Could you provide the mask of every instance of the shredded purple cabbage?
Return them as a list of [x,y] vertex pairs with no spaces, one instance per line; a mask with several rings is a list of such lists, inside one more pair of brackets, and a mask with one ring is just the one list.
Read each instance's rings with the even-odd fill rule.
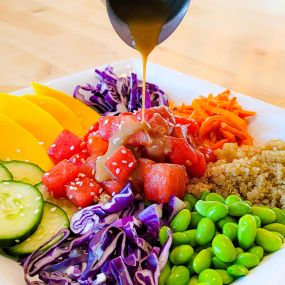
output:
[[168,259],[172,240],[171,230],[169,231],[167,240],[161,249],[157,239],[160,227],[165,224],[173,214],[183,207],[183,202],[177,198],[173,196],[167,205],[153,204],[146,207],[141,198],[133,195],[132,187],[129,182],[120,193],[116,195],[106,204],[99,204],[82,209],[73,216],[71,222],[71,230],[63,229],[24,260],[25,281],[29,285],[72,285],[76,284],[85,285],[106,285],[110,284],[131,285],[158,285],[158,278]]
[[[95,84],[88,83],[85,85],[79,85],[75,87],[74,94],[73,96],[93,108],[99,113],[103,115],[116,115],[124,112],[137,110],[141,108],[142,96],[142,82],[138,80],[137,76],[134,72],[129,76],[124,76],[120,77],[114,73],[113,67],[107,66],[104,71],[94,70],[99,80]],[[168,106],[167,98],[164,92],[156,85],[150,83],[146,83],[146,103],[145,107],[148,108],[160,106]]]

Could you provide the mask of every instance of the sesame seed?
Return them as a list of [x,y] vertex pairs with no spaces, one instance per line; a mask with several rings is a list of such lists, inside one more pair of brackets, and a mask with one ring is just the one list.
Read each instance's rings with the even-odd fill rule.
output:
[[78,181],[74,184],[79,185],[80,185],[80,183],[82,182]]
[[73,181],[69,183],[74,186],[76,184],[73,182]]
[[120,172],[120,168],[117,168],[115,171],[116,174],[119,174]]
[[82,173],[80,173],[79,172],[78,177],[85,177],[86,175]]
[[112,192],[112,196],[115,196],[115,192]]
[[90,192],[90,195],[93,196],[95,195],[95,192]]
[[130,162],[132,163],[129,163],[128,167],[130,168],[133,167],[134,163],[135,162]]
[[93,140],[92,138],[89,138],[88,143],[91,144],[92,144]]
[[75,149],[75,146],[73,144],[70,148],[71,151]]
[[74,197],[71,195],[69,195],[69,199],[72,199]]
[[16,151],[18,154],[22,152],[21,151],[20,149],[16,149]]
[[52,230],[51,229],[50,234],[53,234],[55,232]]
[[73,187],[73,190],[77,190],[78,189],[75,185],[75,187]]
[[56,147],[56,144],[52,144],[51,147],[52,148]]
[[55,212],[57,209],[58,208],[54,207],[50,209],[51,212]]
[[94,183],[90,183],[90,185],[89,183],[90,187],[94,187],[95,186]]
[[106,119],[104,122],[106,125],[109,121],[109,119]]
[[18,243],[21,241],[17,239],[16,238],[15,242]]
[[74,163],[76,163],[76,158],[73,158],[72,161]]
[[38,141],[39,146],[40,145],[44,145],[44,142],[42,141]]
[[122,160],[123,165],[124,164],[127,164],[127,161],[126,160]]
[[83,209],[81,208],[83,207],[78,207],[79,210]]
[[99,156],[98,155],[97,160],[101,158],[103,156]]
[[31,162],[29,160],[25,160],[25,162]]
[[79,181],[79,178],[76,178],[75,181]]
[[103,192],[103,188],[100,188],[99,190],[99,194],[101,194]]
[[37,197],[36,200],[37,201],[41,200],[42,198],[41,197]]
[[92,172],[93,177],[95,174],[95,169],[93,168],[91,174]]
[[116,166],[117,164],[118,166],[117,162],[112,162],[112,165]]
[[73,186],[69,186],[69,189],[72,190],[75,188]]
[[83,153],[87,153],[87,149],[83,149],[82,152]]
[[76,154],[76,158],[79,158],[79,156],[80,155]]
[[122,154],[126,154],[126,150],[124,149],[122,149],[121,152]]
[[47,172],[43,175],[46,176],[47,176],[51,173]]
[[36,209],[34,212],[35,216],[39,211],[39,209]]
[[84,163],[85,161],[85,159],[83,158],[81,158],[81,162]]

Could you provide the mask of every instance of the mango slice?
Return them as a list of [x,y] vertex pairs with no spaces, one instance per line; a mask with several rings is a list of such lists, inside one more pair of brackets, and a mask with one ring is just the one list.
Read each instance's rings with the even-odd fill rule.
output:
[[0,160],[27,160],[36,164],[40,166],[43,170],[48,171],[53,165],[47,154],[46,149],[41,145],[39,143],[36,137],[35,137],[23,127],[8,117],[0,113],[0,128],[2,131],[2,138],[0,141]]
[[70,108],[79,118],[80,121],[83,127],[84,131],[87,131],[90,127],[92,125],[96,122],[97,122],[100,116],[98,113],[80,101],[60,91],[51,88],[47,86],[42,85],[38,83],[33,83],[32,85],[36,94],[36,95],[40,95],[52,97],[60,101]]
[[79,119],[72,110],[58,100],[51,97],[39,95],[24,95],[23,98],[26,99],[35,104],[49,113],[63,126],[63,128],[67,129],[76,134],[79,136],[83,136],[84,134],[83,129],[80,122],[79,123]]
[[0,93],[0,113],[4,114],[19,124],[36,137],[38,141],[42,142],[46,149],[52,144],[58,135],[63,129],[63,128],[54,117],[44,110],[40,108],[36,105],[20,97],[8,94]]

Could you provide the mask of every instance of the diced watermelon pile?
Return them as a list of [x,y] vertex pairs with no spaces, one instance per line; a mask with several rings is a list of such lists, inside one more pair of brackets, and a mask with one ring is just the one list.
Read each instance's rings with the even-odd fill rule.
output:
[[[198,127],[195,121],[173,116],[166,107],[158,107],[145,110],[146,128],[140,124],[141,116],[141,111],[134,113],[124,113],[119,116],[110,116],[102,117],[91,127],[82,139],[66,129],[61,133],[50,148],[48,154],[55,165],[43,178],[43,182],[55,198],[66,197],[78,207],[86,207],[99,201],[102,194],[111,196],[120,192],[128,181],[132,181],[135,190],[139,193],[144,193],[147,200],[163,203],[167,202],[172,194],[183,198],[189,177],[200,177],[205,173],[206,163],[215,159],[210,150],[204,147],[196,148],[192,142],[197,133]],[[111,179],[98,182],[96,178],[96,167],[98,159],[105,155],[104,167]],[[117,134],[121,128],[127,128],[129,122],[140,126],[137,130],[127,136],[121,144],[116,145]],[[111,145],[112,151],[108,150]]]

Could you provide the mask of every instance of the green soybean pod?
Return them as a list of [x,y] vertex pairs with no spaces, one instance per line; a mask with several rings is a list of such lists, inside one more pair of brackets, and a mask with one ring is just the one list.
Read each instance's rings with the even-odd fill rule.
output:
[[231,194],[232,195],[227,196],[226,201],[225,199],[225,204],[228,205],[234,202],[241,201],[243,200],[239,197],[239,196]]
[[211,264],[211,254],[209,250],[205,249],[203,249],[197,254],[193,261],[193,268],[196,273],[199,274],[205,269],[210,268]]
[[274,222],[275,223],[280,223],[284,225],[285,225],[285,214],[280,208],[274,207],[276,208],[272,208],[272,209],[274,212],[276,216],[276,218]]
[[158,285],[165,285],[166,283],[166,281],[169,276],[171,272],[171,268],[169,262],[167,262],[165,266],[161,272],[158,280]]
[[230,223],[226,223],[223,228],[222,233],[233,241],[234,241],[237,239],[238,229],[238,225],[236,223],[228,222]]
[[249,271],[248,270],[247,268],[242,265],[234,264],[227,268],[227,272],[231,275],[235,277],[239,277],[247,275]]
[[199,281],[198,280],[198,276],[196,275],[194,276],[192,276],[189,281],[188,285],[197,285]]
[[211,193],[207,190],[206,190],[202,192],[201,193],[199,199],[201,200],[205,200],[206,196]]
[[220,260],[220,259],[215,256],[213,257],[212,258],[212,264],[215,269],[227,269],[227,266],[228,268],[231,264],[232,266],[232,263],[224,262]]
[[256,223],[256,227],[259,228],[261,227],[261,222],[260,218],[256,215],[253,215],[254,218]]
[[207,213],[207,217],[216,222],[217,221],[221,219],[226,217],[228,214],[228,208],[225,204],[218,202],[218,204],[212,206],[208,209]]
[[240,217],[244,215],[249,214],[251,211],[251,206],[248,205],[248,204],[241,201],[235,201],[237,202],[233,202],[228,205],[229,211],[229,215],[237,217]]
[[207,213],[210,207],[219,203],[220,202],[214,201],[206,201],[201,200],[197,201],[197,202],[195,206],[196,211],[203,216],[207,216]]
[[269,252],[273,252],[279,250],[282,246],[282,242],[280,238],[275,234],[267,230],[262,228],[258,228],[256,231],[256,237],[255,241],[257,245],[262,246],[265,251]]
[[164,244],[168,238],[170,230],[170,228],[166,226],[164,226],[160,229],[159,234],[159,240],[161,245],[163,246]]
[[181,245],[172,249],[172,250],[170,253],[170,260],[173,264],[177,265],[181,265],[185,264],[190,261],[191,257],[193,256],[194,252],[193,248],[189,245]]
[[176,284],[184,285],[188,285],[188,284],[190,277],[189,270],[184,266],[178,266],[173,269],[172,269],[170,274],[166,281],[166,285],[178,285]]
[[183,200],[188,202],[190,205],[191,203],[192,211],[195,207],[195,205],[198,200],[195,196],[189,193],[186,193],[183,199]]
[[190,228],[192,229],[196,229],[198,225],[198,224],[203,217],[202,215],[201,215],[197,212],[191,212],[191,219]]
[[243,252],[245,253],[240,254],[237,258],[235,262],[237,264],[239,264],[244,266],[249,269],[250,269],[258,265],[260,261],[260,260],[257,255],[247,252]]
[[270,231],[275,234],[281,239],[282,243],[284,242],[284,236],[278,232],[274,231]]
[[182,232],[186,231],[190,224],[191,220],[191,212],[187,209],[183,209],[173,218],[170,224],[170,228],[175,232]]
[[220,195],[216,193],[210,193],[206,196],[205,201],[216,201],[221,203],[225,203],[225,199]]
[[230,275],[226,270],[218,269],[216,271],[220,276],[222,279],[223,284],[231,284],[234,280],[233,276]]
[[202,218],[198,225],[196,235],[196,240],[199,245],[204,245],[210,242],[213,238],[215,234],[215,225],[213,221],[211,219],[207,218]]
[[252,213],[253,215],[257,215],[260,219],[261,220],[261,224],[264,225],[272,223],[276,220],[276,216],[275,212],[271,209],[266,207],[257,206],[253,206],[252,209]]
[[197,245],[196,236],[197,229],[193,229],[185,231],[185,235],[187,236],[188,240],[188,244],[192,246],[193,247],[195,247]]
[[216,235],[212,242],[212,246],[215,256],[219,258],[221,261],[226,262],[233,262],[236,258],[236,253],[235,248],[231,240],[226,236],[222,234]]
[[173,239],[172,243],[176,246],[179,245],[188,244],[192,246],[193,247],[197,245],[196,236],[197,229],[192,229],[192,230],[188,230],[184,232],[179,232],[173,233]]
[[237,256],[244,252],[244,251],[241,247],[237,247],[235,248],[236,252],[236,256]]
[[222,279],[220,275],[216,270],[212,269],[204,269],[199,275],[199,282],[203,282],[207,284],[208,285],[222,285],[223,283]]
[[238,225],[238,241],[241,248],[246,249],[247,249],[252,246],[256,236],[256,224],[255,220],[253,216],[249,214],[247,214],[240,218]]
[[256,255],[256,257],[257,255],[260,261],[261,261],[264,255],[264,251],[263,247],[259,246],[253,246],[255,247],[251,247],[248,251],[248,252]]
[[222,229],[225,224],[229,222],[233,222],[236,223],[236,219],[230,216],[228,216],[224,218],[217,222],[219,228]]
[[270,224],[269,224],[263,227],[263,228],[268,230],[271,231],[279,232],[282,236],[283,235],[284,238],[285,234],[285,225],[280,223],[272,223]]

